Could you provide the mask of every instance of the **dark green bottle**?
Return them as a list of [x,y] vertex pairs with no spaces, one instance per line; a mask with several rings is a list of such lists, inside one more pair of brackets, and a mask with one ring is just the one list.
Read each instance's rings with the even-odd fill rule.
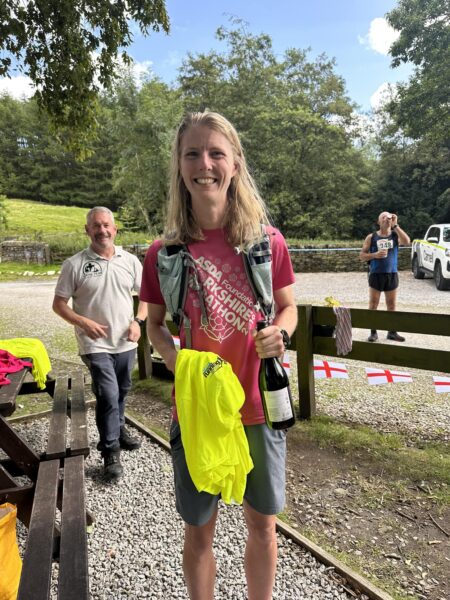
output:
[[[286,429],[295,424],[295,416],[288,376],[282,365],[277,357],[261,359],[259,374],[259,387],[267,425],[273,429]],[[257,322],[257,330],[259,331],[268,326],[268,321],[262,320]]]

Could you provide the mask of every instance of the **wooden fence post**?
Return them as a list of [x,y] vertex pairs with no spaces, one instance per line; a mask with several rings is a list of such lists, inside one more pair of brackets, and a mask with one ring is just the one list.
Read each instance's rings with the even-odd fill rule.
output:
[[141,325],[141,335],[138,344],[137,352],[139,379],[145,379],[151,376],[152,372],[152,364],[151,347],[148,338],[146,330],[146,324]]
[[[137,351],[138,371],[140,380],[150,377],[152,373],[152,363],[151,348],[147,334],[146,327],[146,322],[140,326],[141,334],[138,344]],[[133,295],[134,314],[137,314],[137,310],[139,302],[139,298],[138,295]]]
[[298,305],[298,324],[295,338],[296,340],[297,365],[299,400],[299,419],[308,419],[315,415],[316,411],[313,358],[313,344],[312,305]]

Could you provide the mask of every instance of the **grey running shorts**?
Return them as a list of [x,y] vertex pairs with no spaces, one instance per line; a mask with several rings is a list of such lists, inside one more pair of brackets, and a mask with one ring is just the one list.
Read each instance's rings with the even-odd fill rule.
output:
[[[260,425],[244,426],[254,467],[247,477],[247,484],[244,498],[256,511],[266,515],[276,515],[285,509],[285,470],[286,448],[286,431],[271,430],[265,423]],[[212,517],[216,509],[220,496],[215,496],[204,491],[198,492],[189,474],[184,453],[179,425],[176,421],[172,421],[170,432],[170,443],[172,451],[172,459],[174,471],[176,506],[178,512],[187,524],[198,526],[205,525]]]

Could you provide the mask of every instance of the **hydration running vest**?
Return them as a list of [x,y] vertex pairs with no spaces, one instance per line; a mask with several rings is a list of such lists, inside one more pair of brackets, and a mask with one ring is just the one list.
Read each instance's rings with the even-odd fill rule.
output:
[[[202,324],[207,324],[207,311],[201,281],[195,259],[191,255],[186,245],[178,245],[174,244],[161,247],[157,255],[157,267],[160,287],[167,309],[179,331],[182,322],[185,330],[186,348],[191,348],[191,327],[190,320],[184,311],[188,287],[189,270],[192,274],[192,289],[197,292],[200,304]],[[255,299],[254,309],[262,312],[267,320],[271,323],[275,315],[272,284],[272,255],[269,235],[262,224],[262,237],[243,251],[236,249],[237,254],[242,252],[245,270],[249,284]]]

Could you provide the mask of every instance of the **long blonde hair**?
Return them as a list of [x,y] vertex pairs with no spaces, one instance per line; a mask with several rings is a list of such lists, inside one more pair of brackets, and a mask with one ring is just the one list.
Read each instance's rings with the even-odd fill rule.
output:
[[253,179],[249,172],[238,134],[232,124],[224,117],[217,113],[207,111],[203,112],[188,113],[180,124],[176,134],[172,148],[170,175],[169,197],[164,238],[164,243],[189,243],[204,239],[201,230],[196,222],[192,209],[191,195],[183,181],[180,170],[180,155],[183,136],[190,127],[199,126],[205,126],[218,132],[225,136],[232,147],[234,160],[237,165],[237,170],[231,181],[227,194],[228,201],[223,223],[223,227],[227,233],[228,240],[232,245],[242,248],[261,237],[261,224],[269,222],[266,206],[260,195]]

